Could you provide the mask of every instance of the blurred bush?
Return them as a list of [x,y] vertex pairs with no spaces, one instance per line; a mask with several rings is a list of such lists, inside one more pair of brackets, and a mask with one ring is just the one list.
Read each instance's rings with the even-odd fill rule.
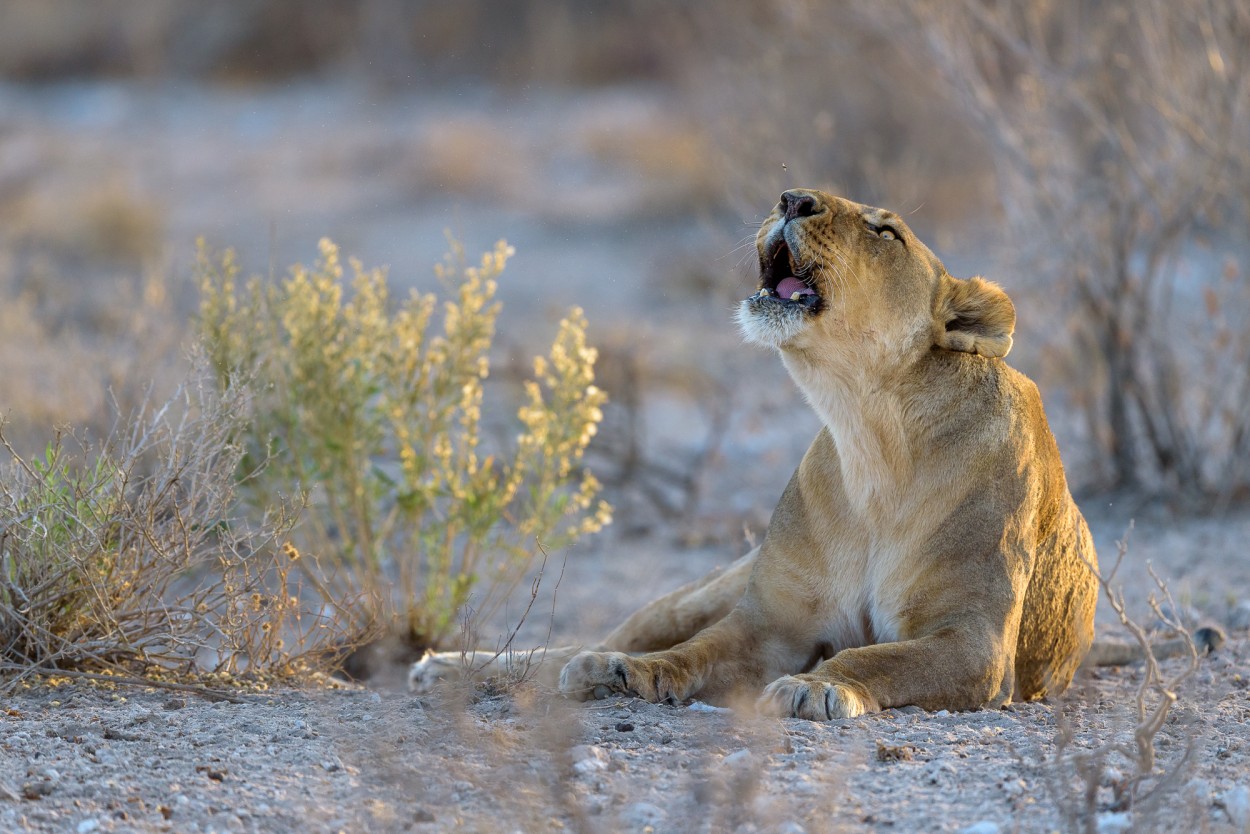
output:
[[1052,296],[1058,288],[1064,301],[1047,326],[1052,381],[1083,409],[1103,485],[1155,489],[1225,499],[1250,494],[1250,294],[1242,264],[1250,249],[1250,7],[1240,0],[1216,0],[1196,6],[1149,0],[1126,6],[1077,0],[1056,4],[1014,0],[912,3],[909,24],[901,26],[945,80],[944,88],[984,135],[1001,202],[1011,226],[1015,262]]
[[668,64],[663,27],[652,26],[653,4],[604,0],[454,0],[361,0],[349,3],[333,0],[39,0],[6,0],[0,30],[0,76],[29,80],[104,75],[261,80],[311,73],[348,72],[378,81],[410,84],[473,76],[512,85],[531,82],[589,84],[657,76]]
[[248,453],[239,472],[260,511],[278,495],[306,494],[309,508],[295,534],[309,550],[346,568],[348,580],[372,603],[365,615],[388,626],[398,623],[402,635],[418,646],[436,645],[452,632],[472,594],[475,615],[486,618],[513,591],[539,551],[563,547],[609,523],[610,507],[595,500],[600,483],[579,463],[601,420],[605,396],[593,383],[596,351],[585,343],[585,317],[576,308],[563,320],[547,357],[536,357],[518,416],[521,429],[511,450],[485,451],[480,434],[484,383],[500,305],[494,301],[496,282],[512,250],[501,242],[475,266],[467,266],[457,247],[437,270],[457,299],[443,303],[442,334],[431,333],[436,298],[414,292],[392,312],[385,275],[352,262],[351,297],[344,299],[343,271],[336,246],[323,240],[320,260],[311,268],[299,266],[280,284],[254,279],[240,286],[231,254],[216,265],[201,251],[202,301],[199,322],[221,385],[227,393],[241,381],[257,390],[241,440]]

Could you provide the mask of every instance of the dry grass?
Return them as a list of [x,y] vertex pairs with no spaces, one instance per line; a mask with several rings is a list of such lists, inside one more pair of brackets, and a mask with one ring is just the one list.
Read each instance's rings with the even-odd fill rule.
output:
[[235,481],[242,452],[236,441],[249,391],[239,388],[224,399],[216,396],[202,374],[188,382],[167,403],[144,402],[133,414],[120,419],[100,446],[60,432],[38,456],[24,457],[0,434],[9,462],[0,485],[0,659],[11,683],[31,674],[68,670],[83,672],[185,674],[204,672],[285,674],[324,666],[330,650],[356,636],[345,631],[339,607],[351,602],[316,592],[323,587],[315,571],[303,571],[284,541],[296,518],[294,508],[278,505],[256,526],[235,515]]
[[1161,666],[1151,634],[1127,613],[1123,591],[1112,585],[1128,551],[1128,533],[1117,544],[1117,554],[1109,572],[1094,570],[1108,606],[1132,638],[1145,664],[1134,698],[1127,706],[1131,730],[1104,734],[1095,739],[1082,738],[1079,723],[1090,707],[1079,698],[1079,683],[1074,688],[1078,696],[1064,699],[1055,708],[1056,730],[1053,751],[1048,755],[1043,773],[1046,786],[1067,831],[1094,834],[1108,825],[1108,814],[1127,814],[1136,824],[1133,830],[1154,830],[1159,812],[1175,806],[1181,787],[1192,771],[1193,737],[1185,738],[1180,750],[1161,760],[1156,745],[1177,703],[1179,689],[1199,669],[1199,653],[1188,627],[1177,614],[1178,608],[1166,583],[1147,565],[1159,596],[1149,597],[1149,609],[1165,628],[1177,635],[1183,647],[1182,666],[1168,673]]

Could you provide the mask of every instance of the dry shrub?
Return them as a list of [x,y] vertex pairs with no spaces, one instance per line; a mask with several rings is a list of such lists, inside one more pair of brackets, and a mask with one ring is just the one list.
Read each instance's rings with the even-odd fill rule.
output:
[[458,246],[436,270],[456,299],[444,302],[441,333],[433,332],[436,298],[415,293],[392,308],[385,275],[353,262],[350,298],[336,247],[323,240],[320,260],[311,268],[296,266],[286,281],[237,283],[237,269],[229,253],[218,266],[202,253],[201,325],[220,384],[228,392],[239,378],[253,378],[260,395],[248,402],[245,473],[256,460],[269,464],[249,480],[247,493],[260,511],[278,494],[305,494],[310,506],[295,534],[309,550],[343,568],[344,592],[362,590],[369,605],[360,615],[367,621],[392,624],[416,646],[437,644],[455,631],[459,614],[472,595],[475,614],[487,619],[523,578],[539,548],[560,548],[608,523],[611,509],[596,499],[600,483],[579,464],[600,420],[605,396],[593,383],[596,351],[586,343],[584,316],[576,308],[563,320],[547,357],[537,357],[523,390],[512,448],[488,448],[481,435],[482,406],[499,304],[494,300],[496,281],[512,250],[502,242],[475,266],[466,265]]
[[290,673],[323,661],[326,650],[347,640],[337,600],[315,592],[310,607],[300,574],[282,545],[296,517],[278,503],[258,525],[236,516],[236,480],[243,451],[237,443],[250,391],[241,386],[218,398],[206,373],[199,373],[164,404],[145,403],[97,446],[62,432],[38,456],[20,456],[0,430],[0,441],[10,460],[0,484],[0,668],[23,675],[54,670]]
[[1158,814],[1174,809],[1178,791],[1192,767],[1193,738],[1186,738],[1178,751],[1162,759],[1155,747],[1178,699],[1178,690],[1199,668],[1199,653],[1190,631],[1182,621],[1167,584],[1148,566],[1159,596],[1151,595],[1148,604],[1155,617],[1179,638],[1183,653],[1182,666],[1167,673],[1158,661],[1150,633],[1127,614],[1123,592],[1112,585],[1128,549],[1126,536],[1117,543],[1117,558],[1108,573],[1093,569],[1110,607],[1141,653],[1145,669],[1129,707],[1131,728],[1127,733],[1121,728],[1099,733],[1095,742],[1082,737],[1076,722],[1091,712],[1079,699],[1068,699],[1056,706],[1056,733],[1054,753],[1045,764],[1044,778],[1066,831],[1094,834],[1104,829],[1106,814],[1131,813],[1136,830],[1150,830],[1162,822],[1162,830],[1170,830]]
[[106,263],[131,264],[149,261],[159,252],[165,232],[162,206],[133,183],[114,175],[90,183],[72,183],[55,199],[36,193],[19,197],[6,206],[7,220],[6,237],[19,246],[51,251],[72,258],[85,258]]
[[1240,0],[1216,0],[1196,6],[1151,0],[1127,6],[1089,2],[1036,3],[1025,0],[961,0],[911,3],[898,31],[915,34],[915,53],[924,56],[984,136],[1012,236],[1015,261],[1049,294],[1056,288],[1065,302],[1048,323],[1050,365],[1058,366],[1070,399],[1083,409],[1102,479],[1107,485],[1161,487],[1194,495],[1232,495],[1250,486],[1250,472],[1242,462],[1250,456],[1250,367],[1243,361],[1250,339],[1243,259],[1250,194],[1244,185],[1250,162],[1250,10]]

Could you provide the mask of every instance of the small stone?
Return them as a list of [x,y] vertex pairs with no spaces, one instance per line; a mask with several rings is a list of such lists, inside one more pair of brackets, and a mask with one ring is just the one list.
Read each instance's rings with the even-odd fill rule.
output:
[[798,823],[792,820],[787,820],[782,822],[775,828],[776,834],[807,834],[806,829]]
[[635,728],[633,723],[623,721],[617,723],[615,726],[616,731],[621,732],[632,732]]
[[573,767],[576,772],[582,774],[587,774],[606,770],[610,762],[610,755],[602,748],[591,745],[580,745],[575,747],[570,751],[573,762]]
[[988,820],[983,820],[974,823],[960,830],[959,834],[1000,834],[1001,828],[998,823]]
[[908,744],[897,746],[888,745],[878,740],[876,747],[876,759],[880,762],[905,761],[912,761],[917,751],[915,746]]
[[431,812],[424,808],[417,808],[414,813],[413,820],[416,823],[431,823],[436,821],[436,817]]
[[699,701],[693,701],[688,707],[689,711],[728,714],[733,711],[727,708],[713,706]]
[[55,783],[50,781],[41,780],[23,784],[21,790],[21,794],[24,799],[31,800],[38,800],[51,794],[55,789]]
[[328,772],[336,772],[342,769],[342,762],[336,757],[321,761],[321,767]]
[[81,821],[76,827],[77,834],[88,834],[89,832],[93,832],[99,829],[100,825],[99,820],[92,818],[88,818]]
[[1132,826],[1131,814],[1127,812],[1105,812],[1098,814],[1096,821],[1096,831],[1100,834],[1123,834],[1131,830]]
[[1250,827],[1250,789],[1245,785],[1237,785],[1219,795],[1217,803],[1224,808],[1237,831],[1243,831]]
[[744,766],[750,763],[752,756],[751,751],[745,747],[730,754],[723,759],[722,764],[726,767],[735,767]]

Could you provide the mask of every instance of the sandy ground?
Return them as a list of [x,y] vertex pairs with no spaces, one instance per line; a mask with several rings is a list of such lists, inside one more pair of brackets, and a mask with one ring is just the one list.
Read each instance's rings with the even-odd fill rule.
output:
[[[1055,756],[1060,723],[1076,733],[1069,751],[1132,740],[1134,694],[1144,672],[1140,666],[1097,670],[1084,676],[1069,701],[959,714],[928,713],[912,708],[825,724],[757,719],[745,711],[652,705],[626,698],[577,705],[533,686],[502,694],[484,688],[416,698],[398,686],[399,673],[383,675],[374,688],[279,691],[246,695],[243,703],[214,703],[180,693],[74,684],[22,691],[5,700],[0,718],[0,831],[350,832],[357,831],[825,832],[860,831],[1044,832],[1078,830],[1070,817],[1085,808],[1084,778]],[[1147,557],[1164,576],[1180,573],[1196,614],[1230,628],[1230,642],[1177,690],[1178,699],[1158,740],[1157,773],[1174,773],[1153,800],[1123,811],[1115,787],[1133,772],[1130,761],[1112,756],[1095,774],[1089,801],[1097,831],[1242,831],[1250,819],[1250,749],[1244,729],[1250,710],[1248,622],[1223,590],[1246,586],[1244,577],[1209,565],[1237,565],[1250,518],[1221,522],[1176,520],[1139,522],[1132,560],[1123,569],[1132,596]],[[569,559],[554,615],[522,626],[524,637],[553,628],[553,640],[568,639],[731,555],[728,545],[681,550],[655,537],[607,540]],[[1165,661],[1165,676],[1179,674],[1183,662]]]

